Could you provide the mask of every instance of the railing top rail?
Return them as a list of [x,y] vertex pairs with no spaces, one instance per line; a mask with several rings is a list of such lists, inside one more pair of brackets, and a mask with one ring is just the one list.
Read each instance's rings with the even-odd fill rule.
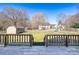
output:
[[0,34],[1,35],[23,35],[28,36],[32,36],[32,34]]
[[48,34],[44,36],[67,36],[65,35],[70,36],[75,36],[73,35],[79,36],[79,34]]

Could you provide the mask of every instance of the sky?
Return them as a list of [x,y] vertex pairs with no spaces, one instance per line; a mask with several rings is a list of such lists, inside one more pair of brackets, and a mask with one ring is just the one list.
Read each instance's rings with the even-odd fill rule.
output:
[[4,3],[0,4],[0,9],[2,12],[3,8],[7,7],[11,7],[19,9],[20,8],[25,9],[27,11],[30,18],[31,19],[33,15],[40,12],[44,14],[45,14],[46,18],[47,16],[47,21],[52,24],[56,24],[58,19],[59,18],[57,18],[60,13],[63,13],[67,16],[76,14],[78,11],[77,7],[76,9],[77,5],[79,5],[79,4],[75,3]]

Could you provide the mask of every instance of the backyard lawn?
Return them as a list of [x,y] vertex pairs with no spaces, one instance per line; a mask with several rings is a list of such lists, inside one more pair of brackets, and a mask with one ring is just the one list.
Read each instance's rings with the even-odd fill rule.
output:
[[75,32],[67,31],[63,31],[55,32],[51,30],[28,30],[28,31],[21,34],[32,34],[34,38],[34,42],[43,42],[44,36],[47,34],[79,34],[79,32]]

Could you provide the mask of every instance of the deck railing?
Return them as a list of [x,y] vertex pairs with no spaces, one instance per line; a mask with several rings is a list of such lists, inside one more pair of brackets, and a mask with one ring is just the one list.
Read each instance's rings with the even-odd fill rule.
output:
[[61,34],[54,34],[56,35],[52,34],[50,35],[45,35],[44,39],[45,45],[46,47],[51,45],[54,46],[67,46],[65,47],[72,46],[79,46],[79,35],[74,34],[76,35],[66,34],[67,35],[63,34],[65,35]]
[[33,36],[30,34],[0,34],[0,45],[5,45],[3,46],[10,45],[27,45],[32,46],[33,42]]
[[[54,46],[67,46],[65,47],[72,46],[79,46],[79,35],[73,34],[75,35],[68,34],[64,35],[66,34],[52,34],[50,35],[45,35],[44,40],[45,45],[46,47],[51,45]],[[27,45],[32,46],[34,41],[34,39],[32,35],[30,34],[0,34],[0,45],[5,45],[3,46],[12,45],[25,45],[26,46]]]

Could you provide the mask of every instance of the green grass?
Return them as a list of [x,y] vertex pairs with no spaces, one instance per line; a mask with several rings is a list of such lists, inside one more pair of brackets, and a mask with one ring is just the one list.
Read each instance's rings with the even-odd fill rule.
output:
[[48,30],[28,30],[28,31],[21,34],[32,34],[34,38],[34,41],[37,42],[43,42],[44,36],[47,34],[79,34],[78,32],[65,31],[55,32],[54,32],[51,30],[46,31]]

